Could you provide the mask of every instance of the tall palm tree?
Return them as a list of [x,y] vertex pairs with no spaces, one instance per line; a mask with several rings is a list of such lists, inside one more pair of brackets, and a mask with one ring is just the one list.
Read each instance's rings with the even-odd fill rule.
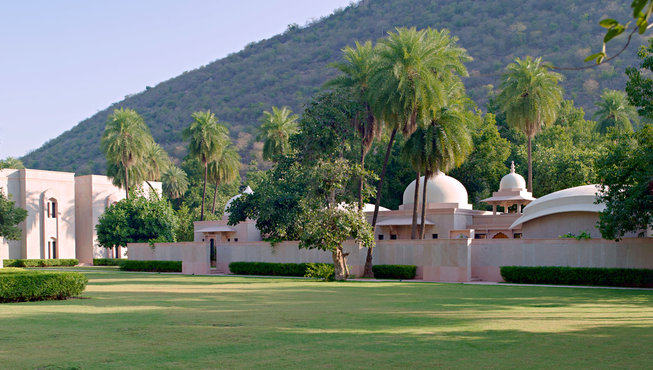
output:
[[633,123],[639,123],[639,117],[636,108],[630,104],[626,94],[621,91],[611,90],[603,90],[600,101],[596,103],[597,109],[594,116],[597,121],[597,128],[599,132],[606,133],[611,126],[620,131],[624,131],[633,132]]
[[[142,165],[141,161],[145,155],[148,143],[152,140],[149,130],[141,116],[134,109],[125,109],[121,108],[115,110],[108,118],[103,136],[101,140],[101,147],[106,157],[108,169],[113,168],[108,175],[113,178],[113,183],[125,189],[127,199],[129,196],[129,188],[135,184],[137,179],[133,178],[130,179],[130,173],[134,173],[137,165]],[[120,172],[122,176],[116,176],[116,172]]]
[[403,160],[411,165],[416,174],[413,202],[413,208],[411,228],[411,239],[417,239],[418,234],[417,223],[417,217],[419,198],[421,174],[423,173],[426,166],[426,154],[424,150],[425,146],[424,140],[426,135],[425,134],[425,127],[418,127],[416,131],[411,136],[404,144],[401,154]]
[[170,165],[165,171],[162,175],[162,186],[163,190],[170,198],[177,199],[184,195],[186,193],[189,184],[186,172],[180,168],[173,165]]
[[289,107],[278,108],[273,106],[271,111],[264,111],[261,120],[262,124],[259,128],[258,140],[264,141],[263,152],[263,158],[270,161],[277,156],[288,152],[289,148],[289,138],[298,131],[298,116],[292,113]]
[[533,59],[527,56],[524,60],[517,58],[514,63],[509,64],[502,80],[501,91],[498,96],[497,100],[501,108],[506,114],[506,118],[508,125],[521,131],[527,136],[528,168],[528,191],[532,191],[532,140],[542,127],[554,122],[562,100],[562,90],[558,83],[563,78],[560,74],[549,71],[542,64],[541,58]]
[[220,184],[228,183],[232,182],[238,178],[240,167],[240,157],[235,148],[231,146],[225,147],[218,160],[210,163],[209,168],[209,177],[215,184],[211,213],[215,213],[216,201],[216,197],[218,192],[218,188]]
[[145,150],[145,154],[143,160],[143,174],[145,181],[153,192],[158,195],[158,194],[149,181],[156,181],[161,179],[162,175],[171,164],[169,156],[163,148],[152,140],[148,142]]
[[227,128],[220,124],[214,114],[208,110],[192,113],[193,122],[183,131],[184,138],[189,141],[189,154],[198,159],[204,168],[203,190],[200,220],[204,220],[204,210],[209,163],[218,160],[229,140]]
[[[365,158],[371,148],[374,140],[380,136],[382,127],[380,123],[373,114],[372,107],[372,103],[368,100],[369,96],[368,93],[370,82],[374,68],[375,56],[375,52],[371,42],[368,41],[363,44],[356,42],[354,48],[348,46],[343,49],[343,53],[344,61],[331,65],[339,70],[343,73],[326,83],[325,87],[339,87],[353,90],[362,102],[365,108],[364,117],[356,116],[352,122],[353,126],[359,134],[361,141],[360,164],[363,170],[365,163]],[[362,173],[359,180],[358,209],[363,210],[363,194],[364,174]]]

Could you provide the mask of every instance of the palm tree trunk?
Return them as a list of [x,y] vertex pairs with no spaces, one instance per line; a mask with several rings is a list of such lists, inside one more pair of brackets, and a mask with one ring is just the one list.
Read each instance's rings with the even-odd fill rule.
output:
[[149,181],[150,180],[146,180],[146,182],[149,187],[151,191],[151,192],[155,194],[158,199],[159,197],[159,196],[158,192],[154,188]]
[[128,171],[128,167],[126,166],[124,166],[125,182],[126,199],[129,199],[129,182]]
[[425,235],[425,214],[427,199],[427,186],[428,180],[430,176],[430,172],[426,170],[425,175],[425,179],[423,185],[422,203],[421,208],[421,220],[420,235],[420,239],[424,239]]
[[208,173],[208,163],[206,163],[205,166],[204,177],[203,188],[203,192],[201,208],[201,212],[200,221],[204,221],[204,208],[205,202],[206,188]]
[[215,187],[213,198],[212,208],[211,212],[214,213],[215,213],[216,200],[216,196],[218,191],[219,182],[217,181],[216,180]]
[[[358,198],[358,210],[361,211],[363,210],[363,189],[364,177],[364,173],[361,173],[359,181]],[[361,140],[361,145],[360,160],[361,172],[364,168],[365,156],[365,150],[363,142],[363,140]]]
[[527,146],[528,162],[528,184],[527,189],[530,193],[531,192],[533,191],[532,180],[533,182],[532,165],[532,140],[531,136],[528,136]]
[[418,207],[419,195],[420,176],[420,172],[418,171],[417,170],[415,188],[413,203],[412,225],[411,228],[411,239],[416,239],[417,237],[417,211]]
[[[389,142],[387,147],[384,161],[381,172],[379,181],[377,185],[376,198],[374,211],[371,226],[374,233],[375,228],[378,217],[378,212],[380,204],[381,192],[385,176],[387,165],[396,134],[397,130],[395,127],[392,131]],[[372,264],[372,248],[368,248],[365,266],[364,268],[363,277],[373,277]]]

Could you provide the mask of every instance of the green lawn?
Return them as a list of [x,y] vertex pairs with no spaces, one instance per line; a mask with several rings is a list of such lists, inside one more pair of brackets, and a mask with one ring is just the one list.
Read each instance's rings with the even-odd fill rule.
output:
[[86,269],[90,281],[84,299],[0,305],[0,363],[3,368],[136,367],[184,368],[189,367],[332,367],[548,367],[653,367],[653,291],[540,287],[478,286],[453,284],[367,282],[326,283],[303,280],[229,277],[199,277],[176,275],[126,273],[108,269]]

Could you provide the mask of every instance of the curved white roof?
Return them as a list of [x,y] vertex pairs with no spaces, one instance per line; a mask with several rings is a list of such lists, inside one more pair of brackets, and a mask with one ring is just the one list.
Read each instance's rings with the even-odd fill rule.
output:
[[518,190],[516,189],[522,190],[526,190],[526,183],[523,177],[519,174],[515,172],[514,160],[511,164],[510,174],[504,175],[500,182],[499,190]]
[[234,200],[239,198],[240,197],[244,194],[253,194],[253,190],[249,187],[251,186],[247,186],[246,189],[243,190],[243,192],[236,195],[229,199],[226,204],[224,210],[225,214],[229,212],[227,211]]
[[596,197],[599,191],[598,184],[580,186],[561,190],[546,195],[533,201],[524,208],[522,216],[517,219],[509,228],[514,228],[524,223],[533,219],[557,213],[572,212],[600,212],[605,208],[605,204],[595,204]]
[[[458,204],[458,208],[472,208],[468,203],[468,194],[464,186],[456,179],[438,171],[435,175],[428,179],[427,188],[427,204],[436,203],[449,203]],[[415,179],[407,187],[403,194],[403,205],[413,204],[415,190]],[[420,203],[421,203],[424,175],[420,179],[420,190],[418,194]]]

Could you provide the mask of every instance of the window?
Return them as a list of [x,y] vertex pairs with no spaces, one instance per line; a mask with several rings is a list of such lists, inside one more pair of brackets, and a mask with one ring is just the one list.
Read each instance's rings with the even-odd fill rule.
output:
[[234,238],[234,242],[238,242],[238,238]]
[[51,199],[47,203],[47,217],[50,218],[56,218],[57,214],[56,203],[57,202]]
[[486,238],[486,234],[475,234],[474,237],[476,239],[484,239]]
[[383,234],[379,234],[378,236],[378,240],[384,240],[384,235]]
[[514,233],[513,236],[516,239],[520,239],[522,237],[522,233]]
[[46,259],[54,259],[58,258],[57,255],[57,247],[56,240],[53,239],[47,242]]
[[432,239],[438,239],[438,234],[436,233],[437,234],[432,234]]
[[397,239],[397,235],[395,234],[391,234],[390,237],[391,240],[395,240]]
[[227,238],[227,242],[230,242],[232,240],[229,238]]

